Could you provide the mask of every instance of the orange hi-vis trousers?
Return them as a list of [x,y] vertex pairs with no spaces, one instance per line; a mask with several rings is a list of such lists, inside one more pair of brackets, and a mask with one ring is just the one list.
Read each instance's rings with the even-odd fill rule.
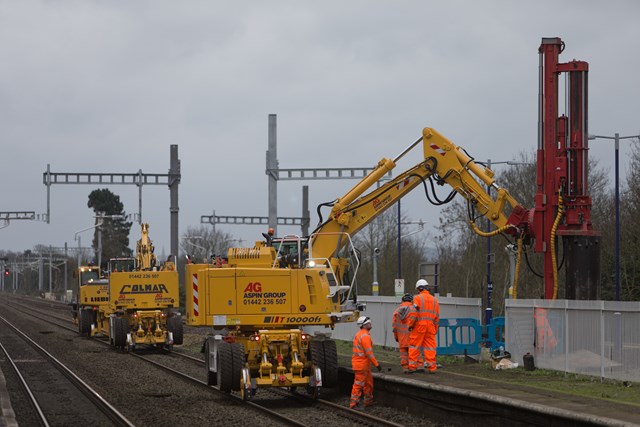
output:
[[370,368],[365,370],[358,370],[354,371],[355,378],[352,388],[350,403],[350,408],[353,408],[357,406],[362,395],[364,398],[364,406],[370,406],[373,402],[373,378]]

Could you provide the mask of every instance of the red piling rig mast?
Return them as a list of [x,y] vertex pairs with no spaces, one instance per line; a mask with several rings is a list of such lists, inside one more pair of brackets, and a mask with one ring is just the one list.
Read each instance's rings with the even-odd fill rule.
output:
[[[559,63],[559,55],[564,49],[564,42],[559,38],[543,38],[539,51],[540,76],[539,113],[535,209],[531,212],[533,217],[532,227],[535,238],[535,251],[544,253],[544,296],[548,299],[557,298],[557,272],[563,261],[566,268],[565,299],[594,300],[599,298],[599,252],[600,234],[593,229],[590,215],[592,202],[588,192],[588,148],[587,103],[588,63],[574,60],[567,63]],[[558,93],[559,79],[561,72],[566,74],[567,111],[562,116],[558,115]],[[562,236],[563,248],[562,259],[557,259],[558,249],[557,236]],[[564,213],[563,218],[557,214],[560,208]]]

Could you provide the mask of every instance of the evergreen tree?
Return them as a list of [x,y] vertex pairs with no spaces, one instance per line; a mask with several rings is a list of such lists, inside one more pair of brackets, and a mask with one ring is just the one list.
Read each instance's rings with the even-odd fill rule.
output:
[[[132,224],[131,222],[127,222],[123,204],[118,196],[107,189],[98,189],[91,192],[88,198],[88,207],[93,209],[96,219],[96,225],[102,222],[100,230],[96,227],[93,240],[93,247],[98,249],[98,233],[101,232],[102,250],[101,256],[103,265],[111,258],[120,257],[131,257],[133,252],[129,247],[129,234]],[[112,218],[112,216],[121,216],[121,218]]]

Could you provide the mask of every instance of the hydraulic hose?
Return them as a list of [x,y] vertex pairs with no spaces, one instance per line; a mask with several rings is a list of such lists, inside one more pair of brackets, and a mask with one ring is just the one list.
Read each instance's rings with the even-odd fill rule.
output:
[[556,233],[559,223],[564,211],[563,203],[563,199],[559,188],[558,193],[558,208],[556,217],[553,225],[551,230],[551,234],[550,238],[553,275],[554,286],[553,295],[553,300],[557,299],[558,287],[558,273],[557,268],[556,245]]
[[513,226],[510,224],[508,224],[497,229],[493,231],[487,232],[485,232],[479,229],[475,222],[471,221],[469,222],[471,227],[475,233],[482,237],[492,237],[501,234]]
[[522,233],[518,239],[518,251],[515,269],[514,274],[514,280],[513,284],[512,297],[514,300],[517,299],[517,288],[519,273],[520,266],[522,257],[523,247],[524,233]]

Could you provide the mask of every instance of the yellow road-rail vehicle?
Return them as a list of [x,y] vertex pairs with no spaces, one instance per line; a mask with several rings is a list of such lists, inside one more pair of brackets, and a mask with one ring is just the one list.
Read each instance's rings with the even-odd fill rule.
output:
[[270,243],[259,242],[252,248],[231,248],[228,252],[228,263],[219,268],[209,264],[186,264],[186,276],[187,324],[197,326],[213,326],[214,332],[204,343],[208,385],[217,385],[224,391],[239,390],[244,399],[250,399],[259,387],[275,387],[304,388],[313,396],[317,396],[321,387],[335,387],[338,383],[338,368],[336,342],[319,333],[313,337],[304,331],[304,327],[315,325],[331,327],[337,323],[354,321],[359,314],[357,302],[347,298],[352,285],[341,286],[327,260],[314,267],[309,267],[310,260],[296,255],[307,252],[305,238],[290,236],[282,239],[273,239]]
[[90,336],[92,328],[95,326],[98,312],[100,307],[104,307],[108,304],[109,298],[109,286],[108,279],[101,276],[101,272],[98,266],[89,265],[87,266],[80,266],[77,271],[78,284],[79,288],[78,293],[78,297],[74,306],[74,311],[77,311],[78,332],[82,335]]
[[[175,262],[170,260],[159,266],[153,252],[153,247],[148,237],[148,224],[142,224],[142,237],[137,244],[135,258],[114,258],[110,260],[107,278],[100,281],[106,286],[107,300],[90,309],[95,313],[88,334],[92,336],[100,334],[106,336],[114,347],[131,350],[140,345],[169,349],[174,345],[181,345],[183,341],[183,331],[182,316],[175,310],[179,305],[179,293],[178,274],[175,268]],[[91,301],[91,288],[87,286],[85,293],[81,292],[80,302],[84,307],[86,298]],[[101,297],[106,289],[100,288]]]
[[[213,333],[204,343],[207,379],[210,385],[216,384],[224,391],[239,390],[245,399],[251,398],[259,387],[304,387],[316,397],[321,387],[337,386],[337,358],[335,342],[323,334],[308,335],[304,329],[313,325],[333,329],[337,323],[355,321],[364,307],[358,303],[353,291],[359,262],[358,252],[353,246],[351,237],[416,187],[423,186],[429,199],[429,189],[434,190],[434,185],[449,185],[453,190],[442,203],[450,201],[456,193],[461,195],[469,202],[470,224],[476,232],[475,221],[485,216],[498,227],[495,234],[503,233],[523,238],[527,230],[526,211],[506,190],[497,186],[491,170],[476,162],[462,149],[432,128],[424,128],[422,137],[393,159],[383,158],[372,171],[342,197],[320,206],[330,207],[331,211],[326,220],[320,219],[320,223],[311,235],[306,237],[290,236],[275,239],[269,234],[252,248],[229,248],[228,263],[221,266],[206,264],[187,264],[185,277],[187,325],[213,326]],[[382,185],[377,185],[396,165],[397,161],[420,144],[423,155],[419,162]],[[485,190],[487,185],[495,189],[495,198]]]

